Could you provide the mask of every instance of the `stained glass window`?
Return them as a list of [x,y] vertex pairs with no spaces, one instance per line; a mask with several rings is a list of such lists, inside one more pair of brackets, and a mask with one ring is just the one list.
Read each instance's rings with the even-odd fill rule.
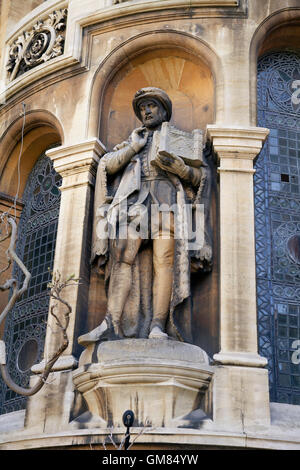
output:
[[300,53],[292,51],[267,53],[258,62],[258,126],[270,128],[270,135],[256,163],[255,186],[256,259],[259,353],[269,360],[270,392],[272,401],[300,405],[300,365],[293,362],[293,354],[297,346],[295,342],[300,339],[300,159]]
[[[53,266],[60,201],[60,193],[61,177],[54,170],[51,160],[44,153],[38,160],[28,179],[23,196],[24,207],[20,218],[18,230],[17,253],[31,273],[32,277],[28,289],[9,314],[5,329],[5,339],[7,346],[7,355],[10,372],[15,382],[23,386],[28,387],[31,366],[42,359],[49,303],[49,292],[47,288]],[[0,410],[1,414],[23,409],[27,399],[9,390],[1,379],[0,398]],[[13,274],[21,283],[23,280],[23,274],[16,265],[13,269]]]

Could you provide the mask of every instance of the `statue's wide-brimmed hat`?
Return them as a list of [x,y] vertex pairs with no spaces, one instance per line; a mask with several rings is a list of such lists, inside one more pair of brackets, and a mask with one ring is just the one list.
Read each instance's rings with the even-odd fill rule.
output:
[[167,121],[171,120],[172,110],[172,103],[169,97],[166,92],[161,89],[153,87],[145,87],[136,92],[132,103],[134,111],[139,120],[142,120],[140,114],[139,105],[142,100],[149,99],[153,99],[159,101],[162,105],[166,111],[167,115]]

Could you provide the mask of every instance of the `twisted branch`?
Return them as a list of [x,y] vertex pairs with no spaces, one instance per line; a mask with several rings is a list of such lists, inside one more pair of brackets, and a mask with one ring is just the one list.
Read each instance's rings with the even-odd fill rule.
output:
[[11,297],[8,303],[2,312],[0,316],[0,326],[3,321],[9,312],[13,307],[17,301],[28,288],[29,283],[31,279],[31,275],[21,260],[20,260],[15,251],[15,247],[17,238],[17,228],[14,218],[9,217],[5,221],[5,214],[1,216],[1,222],[4,223],[9,224],[9,229],[7,229],[7,233],[0,241],[2,242],[10,237],[10,243],[6,253],[8,261],[8,267],[4,268],[0,273],[5,272],[13,261],[20,267],[25,276],[22,287],[19,290],[18,282],[16,279],[12,279],[8,280],[2,285],[0,285],[0,291],[4,291],[9,290],[11,287],[13,290]]
[[[107,450],[106,443],[107,445],[107,437],[116,450],[126,450],[124,445],[127,437],[127,431],[124,435],[120,442],[121,443],[116,443],[114,439],[113,432],[113,428],[109,428],[110,434],[103,439],[102,444],[104,450]],[[144,434],[151,431],[153,432],[156,428],[151,427],[147,427],[151,425],[150,424],[146,419],[145,425],[135,437],[128,447],[127,450],[129,450],[134,444],[139,437]]]
[[[68,346],[69,342],[67,334],[67,330],[69,323],[70,314],[72,309],[69,303],[61,298],[61,291],[68,286],[73,285],[78,283],[78,279],[75,279],[73,275],[69,277],[66,281],[62,281],[60,274],[54,274],[52,282],[49,284],[50,292],[50,296],[64,305],[67,309],[63,314],[63,322],[54,311],[58,305],[57,303],[51,306],[50,313],[56,320],[56,324],[62,332],[63,340],[59,348],[46,363],[44,369],[35,385],[30,388],[25,388],[20,386],[14,382],[9,373],[6,363],[6,349],[4,340],[0,340],[0,370],[4,381],[8,387],[18,394],[25,396],[30,396],[36,394],[44,385],[55,363]],[[0,219],[1,223],[9,224],[6,235],[0,241],[0,243],[11,237],[9,248],[6,253],[8,260],[8,266],[0,271],[0,275],[5,272],[13,261],[20,267],[25,276],[21,289],[16,279],[7,280],[3,285],[0,285],[0,291],[4,291],[13,288],[12,296],[0,316],[0,325],[14,306],[17,301],[28,288],[31,277],[30,273],[15,252],[15,248],[17,237],[17,227],[14,219],[3,214]]]

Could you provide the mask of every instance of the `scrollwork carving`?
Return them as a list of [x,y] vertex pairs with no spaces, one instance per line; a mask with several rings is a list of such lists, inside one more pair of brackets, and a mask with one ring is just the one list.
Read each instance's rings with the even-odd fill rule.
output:
[[46,19],[37,21],[30,31],[26,31],[13,42],[9,54],[9,59],[6,67],[10,81],[21,75],[29,70],[42,63],[50,60],[63,54],[65,38],[64,33],[66,27],[67,13],[67,9],[53,11]]

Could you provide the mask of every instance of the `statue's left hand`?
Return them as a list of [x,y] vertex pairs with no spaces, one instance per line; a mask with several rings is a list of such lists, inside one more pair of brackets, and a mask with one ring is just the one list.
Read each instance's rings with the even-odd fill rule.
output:
[[159,151],[157,157],[155,161],[162,169],[168,171],[177,175],[180,177],[185,177],[188,171],[188,167],[184,162],[182,158],[172,153],[169,153],[165,151]]

